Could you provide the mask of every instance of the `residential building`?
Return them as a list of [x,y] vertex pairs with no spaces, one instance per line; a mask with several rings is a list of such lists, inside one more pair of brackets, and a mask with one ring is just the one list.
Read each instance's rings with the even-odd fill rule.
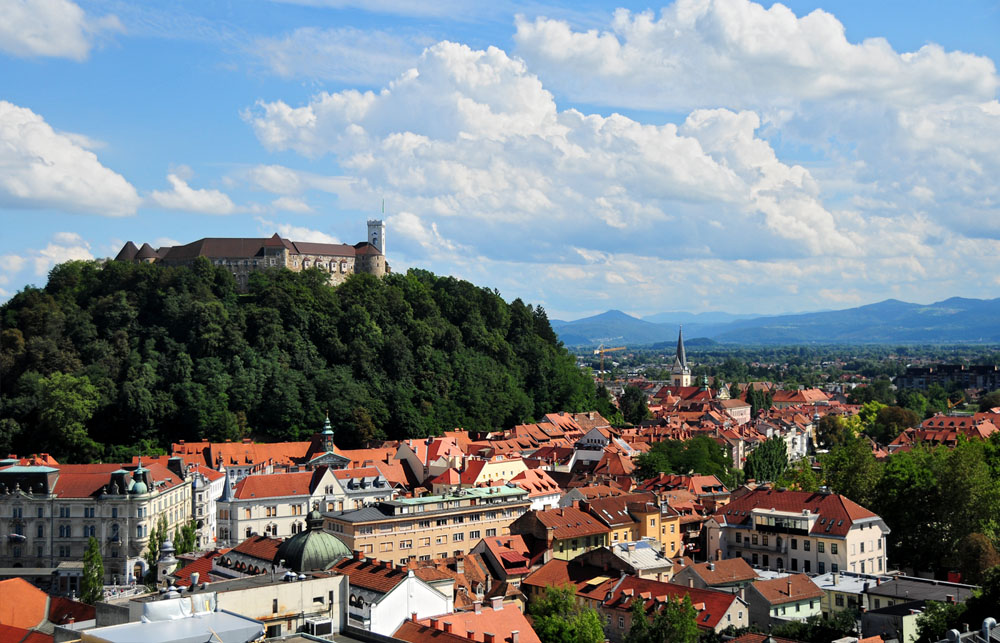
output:
[[187,473],[191,480],[192,490],[192,518],[195,522],[196,529],[195,540],[195,547],[199,550],[216,546],[218,536],[217,525],[218,511],[217,502],[223,494],[226,482],[226,473],[198,464],[187,466]]
[[551,551],[551,556],[558,559],[571,560],[582,553],[608,544],[611,529],[591,514],[576,507],[565,507],[561,508],[527,512],[510,524],[510,534],[529,536],[545,543],[547,549]]
[[238,542],[253,535],[286,536],[297,534],[306,528],[306,516],[312,508],[326,506],[328,497],[332,499],[339,488],[330,469],[322,467],[316,470],[302,472],[249,475],[238,482],[230,495],[225,484],[222,497],[217,501],[219,516],[219,540],[224,544]]
[[803,621],[812,616],[821,616],[821,603],[824,593],[806,574],[793,574],[788,576],[766,580],[757,580],[748,586],[745,593],[750,612],[750,623],[759,627],[764,628],[790,621]]
[[544,553],[540,547],[531,548],[527,543],[524,536],[517,535],[484,538],[469,553],[480,554],[490,573],[501,582],[506,582],[518,587],[523,578],[529,574],[542,560]]
[[56,568],[59,563],[81,562],[90,537],[97,538],[101,548],[107,584],[128,584],[134,581],[140,582],[148,568],[143,556],[152,530],[161,516],[165,519],[170,534],[191,519],[192,493],[190,480],[158,463],[144,464],[40,464],[31,459],[15,459],[0,460],[0,532],[7,535],[0,544],[0,567]]
[[354,557],[340,560],[329,570],[347,577],[349,581],[347,608],[347,622],[356,627],[387,636],[392,635],[404,620],[415,614],[419,618],[452,612],[453,600],[418,577],[412,569],[367,557],[358,551]]
[[520,457],[506,457],[501,455],[488,458],[469,458],[464,461],[464,470],[459,474],[462,487],[474,487],[492,484],[505,483],[527,470],[525,463]]
[[324,510],[329,511],[342,511],[360,508],[381,501],[392,500],[404,491],[399,484],[391,482],[376,465],[367,467],[339,469],[332,471],[335,488],[332,494],[326,496]]
[[619,542],[581,554],[573,560],[593,567],[622,572],[642,578],[666,582],[672,581],[673,565],[670,559],[661,553],[659,544],[654,538],[630,542]]
[[542,469],[527,469],[510,479],[511,483],[525,490],[531,502],[530,509],[536,510],[557,507],[563,494],[558,484]]
[[[839,612],[847,610],[856,610],[869,607],[866,593],[869,588],[891,580],[890,576],[873,575],[838,571],[825,573],[812,578],[813,582],[824,591],[821,607],[824,617],[828,617]],[[890,604],[883,598],[878,598],[878,608]]]
[[530,502],[525,491],[515,486],[504,486],[463,489],[454,494],[403,498],[380,502],[356,510],[325,513],[325,526],[339,537],[352,549],[387,560],[393,560],[405,563],[412,559],[427,560],[464,554],[484,537],[508,535],[511,523],[528,510]]
[[886,571],[886,538],[890,530],[880,517],[843,496],[830,493],[775,490],[763,487],[740,496],[718,510],[706,523],[708,547],[710,551],[721,550],[721,558],[741,557],[757,568],[823,574],[829,571],[849,571],[863,573],[877,573]]
[[695,563],[686,557],[675,561],[673,583],[704,589],[713,589],[733,592],[744,588],[759,578],[756,573],[743,558],[724,559],[699,563]]
[[400,625],[393,635],[394,639],[411,643],[426,643],[430,642],[445,643],[540,643],[539,638],[522,612],[512,605],[504,605],[501,597],[496,597],[487,605],[476,603],[471,610],[438,615],[427,618],[411,618]]
[[466,455],[454,438],[448,437],[434,438],[430,437],[423,440],[405,440],[400,442],[394,459],[403,461],[416,480],[423,482],[430,477],[436,477],[449,468],[460,469]]

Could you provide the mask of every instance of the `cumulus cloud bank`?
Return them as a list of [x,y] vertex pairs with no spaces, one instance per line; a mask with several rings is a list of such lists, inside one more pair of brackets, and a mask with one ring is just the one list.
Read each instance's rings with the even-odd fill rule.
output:
[[120,22],[114,15],[97,18],[89,17],[77,4],[69,0],[0,0],[0,51],[19,57],[63,57],[81,61],[87,58],[96,38],[104,33],[123,30]]
[[101,164],[95,153],[81,146],[85,138],[55,131],[42,117],[31,110],[0,100],[0,207],[17,208],[54,208],[76,212],[86,212],[110,216],[133,215],[141,200],[134,187],[119,174]]

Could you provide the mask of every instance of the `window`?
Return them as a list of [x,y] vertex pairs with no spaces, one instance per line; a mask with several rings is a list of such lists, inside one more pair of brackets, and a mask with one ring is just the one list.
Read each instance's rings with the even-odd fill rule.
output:
[[43,516],[43,508],[41,507],[37,507],[37,516],[38,518],[42,518]]
[[769,556],[765,553],[762,557],[762,562],[764,567],[769,567]]
[[861,573],[865,573],[866,571],[865,565],[865,561],[861,561],[860,565],[861,569]]
[[806,559],[803,563],[803,570],[806,574],[811,572],[811,561],[807,560]]
[[244,518],[246,519],[250,519],[251,517],[251,509],[250,507],[246,507],[244,513]]
[[495,537],[496,535],[496,529],[494,528],[489,528],[491,529],[486,529],[486,537]]
[[825,542],[821,541],[820,540],[817,544],[817,549],[819,553],[825,553]]
[[447,538],[446,536],[440,535],[435,538],[435,544],[442,544],[446,542]]
[[832,563],[831,566],[831,572],[835,573],[839,571],[839,567],[838,563]]
[[759,561],[759,558],[757,553],[753,553],[752,556],[752,560],[751,562],[753,566],[757,566]]
[[842,594],[836,594],[835,597],[835,605],[838,607],[843,607],[844,603],[844,598]]
[[[70,517],[70,508],[67,506],[59,506],[59,518],[65,518]],[[20,517],[20,509],[16,508],[18,515],[14,517]]]
[[469,532],[470,541],[471,540],[476,540],[481,538],[479,530],[474,530]]
[[380,544],[380,552],[387,552],[392,551],[394,545],[390,542],[383,542],[381,543]]
[[619,629],[624,629],[625,625],[624,620],[624,616],[619,615],[618,620],[618,625]]
[[792,571],[798,571],[798,559],[792,557],[791,562]]
[[436,526],[440,527],[448,525],[448,521],[445,517],[445,519],[437,519],[436,524]]
[[826,566],[824,561],[819,561],[818,564],[818,573],[820,574],[824,574],[825,572],[825,568]]
[[400,549],[411,549],[412,547],[412,540],[402,540],[404,541],[400,541],[399,546]]
[[807,540],[803,541],[803,548],[806,552],[811,550],[811,541]]
[[835,555],[838,554],[838,543],[831,543],[831,554]]
[[118,508],[114,506],[111,510],[111,517],[114,518],[118,518]]
[[70,547],[65,545],[60,545],[58,548],[58,556],[61,558],[68,558],[70,555]]
[[84,517],[87,518],[94,518],[95,516],[95,508],[93,507],[85,507],[84,510]]
[[44,537],[44,527],[42,524],[38,524],[40,525],[37,525],[37,537],[40,538]]
[[755,533],[751,535],[751,541],[753,545],[757,545],[758,543],[758,535]]
[[742,535],[740,532],[736,532],[735,537],[735,542],[739,545],[742,541]]
[[769,543],[769,537],[766,533],[761,536],[761,544],[766,547]]
[[792,538],[791,541],[791,547],[794,551],[798,549],[798,542],[796,538]]
[[464,540],[464,534],[465,533],[459,532],[453,534],[453,542],[459,542]]

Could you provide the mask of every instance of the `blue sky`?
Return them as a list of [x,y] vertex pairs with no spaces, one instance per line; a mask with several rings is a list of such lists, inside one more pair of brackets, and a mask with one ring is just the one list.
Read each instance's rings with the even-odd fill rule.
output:
[[543,306],[555,317],[574,318],[615,307],[640,315],[666,310],[768,312],[838,308],[894,298],[928,303],[948,296],[1000,297],[1000,76],[1000,2],[847,2],[752,3],[747,0],[680,0],[674,3],[416,2],[334,0],[144,3],[52,0],[0,0],[0,160],[0,301],[28,284],[42,285],[56,260],[113,256],[126,240],[164,245],[210,236],[269,236],[276,231],[292,239],[357,242],[385,198],[389,263],[398,271],[414,266],[460,277]]

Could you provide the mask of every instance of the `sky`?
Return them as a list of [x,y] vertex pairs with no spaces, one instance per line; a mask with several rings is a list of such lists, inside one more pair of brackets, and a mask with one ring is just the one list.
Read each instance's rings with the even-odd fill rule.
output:
[[417,267],[460,278],[546,308],[550,318],[573,319],[615,308],[640,316],[663,311],[770,313],[845,308],[893,298],[927,304],[953,296],[1000,298],[1000,1],[816,1],[682,0],[662,4],[534,1],[258,0],[151,3],[68,0],[0,0],[0,302],[28,285],[44,286],[49,269],[62,260],[113,257],[127,240],[161,247],[213,236],[270,237],[354,244],[365,239],[367,218],[385,219],[387,260],[395,272]]

